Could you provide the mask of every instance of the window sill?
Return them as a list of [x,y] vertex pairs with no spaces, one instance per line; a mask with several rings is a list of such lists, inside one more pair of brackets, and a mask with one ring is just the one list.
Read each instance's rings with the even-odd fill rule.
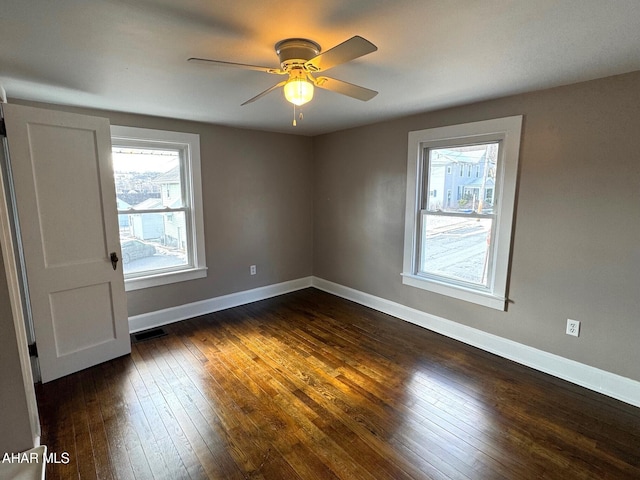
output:
[[403,284],[411,286],[436,293],[501,311],[506,311],[506,298],[489,293],[482,292],[455,285],[443,283],[408,273],[402,273],[402,280]]
[[192,280],[207,277],[207,267],[200,267],[187,270],[163,273],[141,277],[125,279],[125,290],[130,291],[144,289],[146,288]]

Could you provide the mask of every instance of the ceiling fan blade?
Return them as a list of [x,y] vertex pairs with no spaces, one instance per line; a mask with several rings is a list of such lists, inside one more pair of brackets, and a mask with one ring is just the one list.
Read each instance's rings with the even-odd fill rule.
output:
[[268,67],[245,64],[224,61],[198,58],[193,57],[186,60],[192,63],[199,63],[218,66],[239,68],[260,71],[272,74],[286,74],[284,70]]
[[367,40],[359,36],[355,36],[305,62],[305,66],[311,71],[325,71],[333,67],[360,57],[367,54],[377,51],[377,47]]
[[363,101],[367,101],[375,97],[379,93],[377,92],[363,87],[339,80],[327,77],[320,77],[315,79],[316,80],[315,85],[321,88],[357,99]]
[[241,104],[241,106],[244,106],[250,103],[254,102],[259,99],[276,89],[282,86],[287,82],[283,81],[279,83],[262,92],[254,97],[248,100]]

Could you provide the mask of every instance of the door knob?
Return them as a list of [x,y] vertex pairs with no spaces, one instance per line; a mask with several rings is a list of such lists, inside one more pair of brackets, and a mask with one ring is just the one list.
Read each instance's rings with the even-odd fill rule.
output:
[[113,269],[116,270],[119,259],[116,253],[117,252],[111,252],[110,257]]

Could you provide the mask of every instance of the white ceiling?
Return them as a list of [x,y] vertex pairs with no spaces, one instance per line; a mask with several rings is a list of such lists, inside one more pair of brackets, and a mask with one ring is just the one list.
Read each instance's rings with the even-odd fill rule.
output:
[[[9,97],[193,120],[249,128],[313,135],[434,109],[640,70],[640,0],[317,0],[313,1],[219,0],[0,0],[0,81]],[[367,103],[318,89],[313,101],[303,108],[305,119],[292,127],[293,108],[277,90],[254,103],[241,107],[242,103],[282,79],[262,72],[191,64],[185,60],[191,56],[279,67],[273,44],[287,37],[304,37],[318,42],[325,50],[357,34],[378,45],[378,51],[328,71],[327,75],[379,91],[379,95]]]

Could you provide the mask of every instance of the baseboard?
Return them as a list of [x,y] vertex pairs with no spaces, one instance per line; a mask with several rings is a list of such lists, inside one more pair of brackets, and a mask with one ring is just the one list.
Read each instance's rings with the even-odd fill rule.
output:
[[269,298],[302,289],[310,287],[312,283],[312,277],[305,277],[299,279],[266,286],[213,298],[188,304],[129,317],[129,327],[130,333],[134,333],[149,329],[158,327],[179,321],[234,307]]
[[624,377],[528,346],[412,308],[316,277],[312,277],[312,286],[318,289],[366,306],[457,340],[513,361],[635,406],[640,407],[640,382]]

